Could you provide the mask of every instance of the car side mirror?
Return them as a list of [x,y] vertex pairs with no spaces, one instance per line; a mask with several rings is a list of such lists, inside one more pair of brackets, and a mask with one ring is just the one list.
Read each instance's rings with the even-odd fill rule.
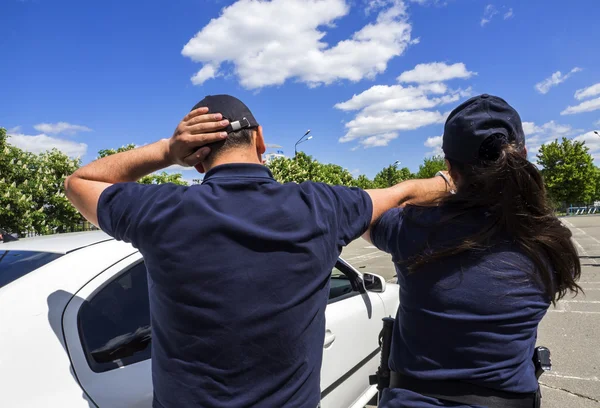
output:
[[384,292],[386,287],[386,283],[384,278],[380,276],[375,274],[366,273],[363,275],[363,279],[366,290],[373,292],[377,292],[379,293]]

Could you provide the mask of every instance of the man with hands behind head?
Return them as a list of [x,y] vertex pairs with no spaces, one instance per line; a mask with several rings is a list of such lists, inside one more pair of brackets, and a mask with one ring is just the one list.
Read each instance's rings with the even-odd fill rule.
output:
[[[442,178],[409,181],[387,189],[368,191],[313,182],[279,184],[262,162],[265,145],[262,129],[246,105],[229,95],[206,96],[179,124],[172,137],[134,150],[102,158],[81,168],[66,180],[67,197],[87,219],[117,239],[132,243],[143,255],[148,269],[152,328],[152,362],[155,408],[218,407],[317,407],[320,397],[320,375],[330,274],[343,246],[362,235],[383,212],[404,202],[430,201],[446,193],[446,184]],[[206,174],[202,184],[192,186],[144,185],[134,182],[143,176],[174,164],[195,167]]]

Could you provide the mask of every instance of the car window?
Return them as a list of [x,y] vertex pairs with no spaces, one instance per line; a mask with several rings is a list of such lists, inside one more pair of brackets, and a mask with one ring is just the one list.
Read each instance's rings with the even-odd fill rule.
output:
[[358,293],[354,288],[351,281],[348,276],[345,275],[340,268],[336,265],[332,270],[330,282],[329,303],[341,300],[354,295]]
[[57,259],[63,255],[59,254],[45,252],[29,251],[20,251],[13,250],[9,251],[0,251],[0,288]]
[[151,346],[150,320],[147,275],[144,262],[140,262],[113,279],[83,303],[78,314],[78,321],[80,336],[85,354],[91,369],[96,372],[102,372],[148,359],[150,358]]

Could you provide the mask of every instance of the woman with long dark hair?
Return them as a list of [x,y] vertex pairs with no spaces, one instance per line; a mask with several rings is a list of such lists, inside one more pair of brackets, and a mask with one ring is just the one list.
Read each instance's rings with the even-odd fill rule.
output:
[[533,407],[539,403],[539,389],[532,358],[536,342],[538,325],[550,305],[569,293],[581,290],[577,283],[581,270],[578,255],[571,240],[571,233],[556,217],[547,199],[541,174],[528,160],[521,120],[517,112],[501,98],[481,94],[463,103],[450,114],[444,129],[443,146],[450,176],[448,194],[432,207],[407,206],[388,211],[371,228],[370,237],[375,246],[393,255],[400,286],[400,306],[395,323],[389,364],[393,374],[390,387],[383,392],[379,407]]

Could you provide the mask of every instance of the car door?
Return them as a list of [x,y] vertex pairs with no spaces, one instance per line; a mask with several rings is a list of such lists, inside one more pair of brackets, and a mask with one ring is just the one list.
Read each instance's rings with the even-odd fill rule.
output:
[[352,281],[358,273],[343,261],[338,261],[332,272],[329,301],[326,311],[326,328],[321,375],[321,408],[347,408],[357,401],[357,399],[366,394],[373,395],[375,388],[369,385],[368,376],[376,372],[379,362],[379,352],[378,335],[382,326],[382,319],[385,315],[383,302],[377,294],[369,292],[361,293]]
[[67,306],[63,318],[63,325],[67,347],[75,374],[81,386],[96,405],[102,408],[151,408],[153,395],[150,357],[151,345],[147,277],[145,265],[140,254],[136,253],[113,266],[95,278],[77,293]]
[[[146,269],[141,255],[137,253],[116,264],[98,276],[78,292],[66,308],[63,320],[66,343],[75,373],[82,387],[94,403],[101,408],[150,408],[152,403],[152,389],[150,355],[151,345],[149,334],[150,322],[148,300]],[[378,347],[377,338],[384,313],[382,300],[374,293],[359,293],[355,277],[359,274],[341,260],[332,271],[329,300],[326,312],[326,335],[324,346],[323,366],[321,372],[322,408],[348,407],[369,388],[368,375],[375,373],[378,363]]]

